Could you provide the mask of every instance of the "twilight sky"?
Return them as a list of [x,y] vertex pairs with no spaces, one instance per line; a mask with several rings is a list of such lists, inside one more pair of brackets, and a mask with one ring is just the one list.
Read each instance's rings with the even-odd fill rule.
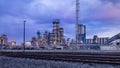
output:
[[[0,35],[5,34],[7,34],[9,39],[10,40],[14,39],[18,41],[16,42],[22,42],[23,30],[23,21],[25,20],[27,21],[26,28],[26,36],[28,41],[31,40],[31,37],[36,36],[36,31],[39,30],[43,33],[46,29],[47,30],[51,32],[52,28],[52,20],[57,18],[61,20],[61,25],[65,30],[65,36],[73,38],[75,37],[75,0],[0,0]],[[80,23],[86,25],[87,29],[87,37],[92,39],[93,35],[97,35],[100,37],[110,37],[120,32],[119,28],[120,26],[120,0],[80,0]]]

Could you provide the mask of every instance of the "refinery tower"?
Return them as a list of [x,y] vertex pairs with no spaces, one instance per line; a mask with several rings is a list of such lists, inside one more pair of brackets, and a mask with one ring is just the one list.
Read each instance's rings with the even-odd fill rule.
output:
[[80,12],[79,14],[80,10],[80,4],[79,0],[76,0],[76,25],[75,23],[76,27],[76,44],[85,44],[86,42],[86,26],[80,23],[81,22],[80,17]]

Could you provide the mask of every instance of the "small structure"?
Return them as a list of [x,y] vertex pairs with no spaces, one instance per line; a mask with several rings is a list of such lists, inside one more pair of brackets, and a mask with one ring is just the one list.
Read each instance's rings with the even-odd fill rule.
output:
[[0,36],[0,48],[7,48],[8,46],[8,40],[7,35],[3,34],[4,35]]
[[7,35],[3,34],[0,38],[0,44],[7,44],[8,42],[8,40]]

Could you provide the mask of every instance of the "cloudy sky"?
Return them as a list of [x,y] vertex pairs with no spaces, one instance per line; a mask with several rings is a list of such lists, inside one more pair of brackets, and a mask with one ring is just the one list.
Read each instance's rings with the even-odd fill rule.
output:
[[[38,31],[39,29],[42,33],[46,30],[47,30],[51,32],[52,28],[52,20],[58,18],[56,19],[60,19],[61,23],[61,25],[65,30],[65,36],[73,38],[75,37],[75,0],[0,0],[0,35],[5,34],[7,34],[9,39],[10,40],[14,39],[18,41],[16,42],[20,42],[22,41],[23,31],[23,21],[26,20],[26,34],[27,40],[31,40],[31,37],[36,36],[37,29]],[[92,39],[93,35],[97,35],[100,37],[110,37],[120,32],[119,28],[120,26],[120,0],[80,0],[80,23],[86,25],[87,29],[87,37]]]

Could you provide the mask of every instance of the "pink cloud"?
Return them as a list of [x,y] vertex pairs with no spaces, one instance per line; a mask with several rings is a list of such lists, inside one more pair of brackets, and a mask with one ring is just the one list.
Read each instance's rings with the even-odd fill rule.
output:
[[[120,20],[120,8],[119,5],[115,5],[111,3],[108,3],[109,4],[102,5],[97,7],[96,9],[94,9],[94,12],[92,12],[92,14],[89,17],[92,20],[116,20],[116,21],[118,20],[119,21]],[[95,12],[95,13],[94,12]]]

